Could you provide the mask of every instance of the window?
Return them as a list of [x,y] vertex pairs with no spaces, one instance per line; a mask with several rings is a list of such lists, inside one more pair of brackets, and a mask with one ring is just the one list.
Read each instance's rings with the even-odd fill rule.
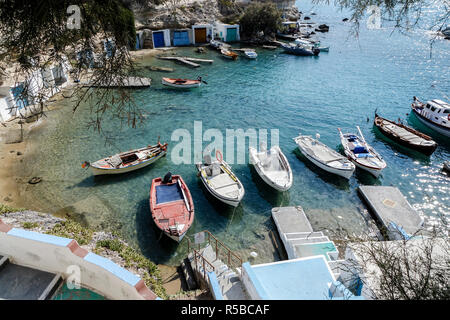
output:
[[446,109],[441,113],[445,114],[448,113],[446,114],[450,113],[450,109]]
[[430,105],[428,103],[425,107],[428,109],[430,109]]
[[433,113],[436,109],[437,108],[432,106],[431,109],[431,110]]

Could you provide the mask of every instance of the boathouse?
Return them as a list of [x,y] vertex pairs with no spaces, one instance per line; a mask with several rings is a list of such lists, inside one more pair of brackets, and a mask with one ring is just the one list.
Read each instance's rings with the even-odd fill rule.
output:
[[212,39],[213,35],[214,28],[213,25],[209,24],[197,24],[192,26],[193,41],[191,42],[194,44],[198,44],[207,43]]
[[193,29],[189,29],[185,28],[187,29],[174,29],[172,32],[172,45],[175,46],[188,46],[192,44],[192,37],[193,39],[192,33]]
[[215,25],[214,31],[215,39],[218,39],[225,42],[235,42],[240,40],[240,26],[238,25],[231,25],[218,22]]
[[153,48],[168,47],[171,45],[171,41],[170,30],[168,29],[161,29],[163,30],[158,30],[152,31],[152,38]]

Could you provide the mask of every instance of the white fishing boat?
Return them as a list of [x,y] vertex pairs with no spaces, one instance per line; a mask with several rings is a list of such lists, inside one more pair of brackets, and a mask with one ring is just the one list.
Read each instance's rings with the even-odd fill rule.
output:
[[93,163],[85,162],[82,165],[83,168],[90,166],[94,175],[120,174],[133,171],[147,166],[155,162],[167,154],[167,143],[163,144],[159,143],[153,146],[149,146],[142,148],[116,154],[112,156],[101,159]]
[[414,96],[414,101],[411,105],[413,112],[420,121],[427,126],[445,136],[450,137],[450,104],[445,102],[441,100],[436,99],[423,103],[418,99]]
[[177,88],[187,89],[200,87],[200,86],[202,82],[202,78],[200,76],[196,79],[189,79],[171,78],[163,77],[162,80],[162,84],[170,87]]
[[257,57],[257,55],[255,51],[251,50],[248,50],[244,51],[244,54],[247,58],[252,59],[256,59]]
[[237,208],[245,193],[243,185],[237,177],[232,171],[230,166],[223,160],[222,155],[219,151],[215,154],[217,159],[213,161],[210,154],[204,155],[203,163],[197,163],[196,166],[199,176],[203,184],[213,197],[224,203]]
[[381,173],[381,172],[387,165],[381,156],[369,145],[367,143],[358,125],[357,128],[360,136],[351,133],[347,133],[343,134],[339,127],[338,129],[340,134],[341,142],[345,153],[349,160],[353,162],[356,166],[372,174],[373,176],[378,177]]
[[318,140],[321,135],[317,134],[315,139],[310,136],[304,135],[300,135],[297,137],[293,138],[302,154],[313,163],[320,168],[326,171],[341,176],[349,180],[355,170],[355,165],[348,159]]
[[320,50],[322,52],[329,52],[329,46],[327,47],[321,46],[320,41],[309,40],[309,39],[298,38],[298,39],[294,40],[295,44],[305,46],[308,48],[316,48]]
[[274,146],[267,150],[262,146],[259,153],[255,148],[251,147],[249,149],[249,153],[250,163],[254,165],[256,171],[262,179],[266,183],[273,188],[279,191],[286,191],[292,186],[293,180],[292,170],[287,159],[278,146]]

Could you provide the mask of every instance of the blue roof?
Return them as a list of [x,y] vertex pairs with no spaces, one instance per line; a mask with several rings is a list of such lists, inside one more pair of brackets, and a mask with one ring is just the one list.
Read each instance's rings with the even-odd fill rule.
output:
[[313,257],[303,258],[278,262],[274,263],[252,266],[251,267],[259,282],[262,286],[266,294],[268,299],[279,300],[321,300],[330,299],[329,294],[329,284],[335,282],[335,280],[324,257],[322,256],[315,256]]

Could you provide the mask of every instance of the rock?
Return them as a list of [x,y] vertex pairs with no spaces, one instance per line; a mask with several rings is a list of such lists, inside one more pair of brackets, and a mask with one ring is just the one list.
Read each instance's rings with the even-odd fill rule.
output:
[[22,155],[22,152],[18,151],[17,154],[18,156]]
[[3,200],[6,202],[11,202],[12,200],[10,197],[6,196]]
[[38,177],[34,177],[32,178],[27,182],[30,184],[36,184],[41,182],[42,180],[42,178]]
[[329,29],[329,25],[328,27],[326,24],[322,24],[317,27],[320,29]]
[[306,17],[305,15],[304,20],[310,20],[311,18],[307,16]]
[[346,18],[345,18],[341,21],[346,22],[350,19]]

